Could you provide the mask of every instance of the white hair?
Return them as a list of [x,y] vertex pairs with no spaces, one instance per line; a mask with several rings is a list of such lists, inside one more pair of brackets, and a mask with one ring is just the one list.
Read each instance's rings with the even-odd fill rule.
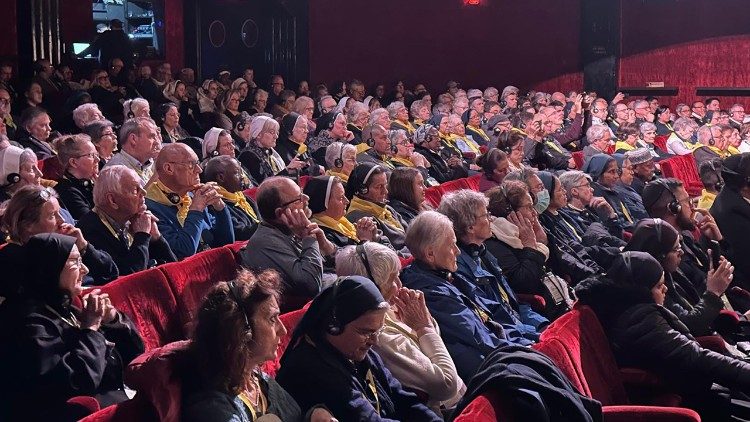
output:
[[489,100],[490,98],[491,97],[499,94],[498,89],[494,87],[489,87],[485,89],[483,93],[483,97],[485,100]]
[[644,122],[640,124],[639,129],[639,130],[641,134],[645,134],[645,132],[652,131],[657,131],[656,127],[653,123],[649,122]]
[[589,143],[596,141],[603,138],[609,132],[609,128],[607,126],[596,124],[588,128],[586,132],[586,137]]
[[411,115],[415,117],[418,115],[420,109],[427,106],[424,100],[415,100],[411,105],[409,109]]
[[460,190],[447,193],[441,198],[441,201],[437,211],[447,216],[453,222],[454,230],[456,237],[460,239],[468,233],[469,227],[475,225],[478,219],[477,213],[482,205],[488,206],[488,198],[484,195],[478,192],[467,189]]
[[568,196],[568,198],[572,198],[571,192],[573,188],[580,187],[580,182],[583,180],[591,180],[590,176],[582,171],[576,170],[564,171],[559,177],[559,181],[565,190]]
[[92,121],[92,116],[95,111],[99,111],[101,113],[96,103],[85,103],[75,108],[72,113],[75,124],[81,129],[85,126]]
[[368,112],[368,107],[364,105],[364,103],[358,101],[354,101],[347,111],[347,119],[349,122],[353,122],[361,112]]
[[370,119],[369,120],[368,125],[372,126],[376,124],[377,124],[377,122],[381,117],[384,114],[388,115],[388,111],[386,109],[382,108],[378,108],[378,109],[373,110],[370,115]]
[[334,164],[337,159],[344,159],[344,157],[348,152],[352,152],[356,155],[357,148],[354,145],[346,143],[346,144],[339,142],[333,142],[327,148],[326,146],[325,160],[327,167],[331,169],[337,168]]
[[259,137],[262,132],[271,129],[279,130],[279,124],[272,118],[265,116],[256,116],[250,124],[250,139],[255,139]]
[[388,105],[386,109],[391,119],[395,119],[396,116],[398,112],[401,108],[405,108],[405,104],[403,102],[399,101],[395,101]]
[[508,96],[512,94],[514,94],[518,95],[519,91],[518,87],[512,86],[506,86],[503,90],[501,95],[501,99],[503,100]]
[[439,245],[453,247],[448,242],[449,235],[453,232],[453,224],[449,218],[439,212],[433,211],[423,211],[416,216],[408,226],[406,236],[405,242],[409,250],[414,257],[418,259],[424,260],[427,255],[428,249]]
[[123,104],[123,112],[124,120],[127,120],[138,115],[140,111],[146,108],[150,108],[148,101],[143,98],[133,98],[135,99],[126,100]]
[[106,198],[106,194],[114,192],[115,193],[122,193],[122,185],[121,181],[127,172],[137,180],[141,180],[135,171],[123,165],[111,165],[113,166],[108,166],[101,170],[93,189],[93,199],[94,203],[97,208],[107,208]]
[[478,89],[469,89],[467,92],[467,97],[470,98],[481,97],[482,95],[482,91]]
[[694,128],[695,123],[692,119],[684,117],[679,117],[681,118],[676,119],[673,125],[674,132],[683,131],[689,128]]
[[[399,271],[401,267],[399,258],[394,250],[386,246],[376,242],[366,242],[360,246],[366,256],[368,265],[367,267],[357,251],[357,246],[348,246],[340,249],[335,258],[336,274],[341,277],[356,275],[371,278],[381,292],[385,293],[389,288],[388,282],[392,274]],[[369,267],[369,275],[366,268]]]

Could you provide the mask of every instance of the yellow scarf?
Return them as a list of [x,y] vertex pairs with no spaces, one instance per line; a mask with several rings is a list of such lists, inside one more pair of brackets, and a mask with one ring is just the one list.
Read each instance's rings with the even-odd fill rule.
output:
[[255,212],[242,191],[232,193],[223,188],[222,186],[217,187],[217,191],[220,195],[223,198],[242,210],[251,217],[252,220],[257,223],[259,220]]
[[391,161],[399,163],[407,167],[415,167],[414,163],[410,160],[407,158],[403,158],[395,156],[391,158]]
[[344,217],[338,220],[336,220],[329,216],[319,213],[313,215],[311,220],[319,225],[333,230],[357,242],[359,242],[356,232],[356,227]]
[[473,125],[467,125],[467,127],[481,136],[485,141],[489,141],[490,139],[484,130],[480,128],[472,126]]
[[419,127],[420,125],[421,127],[424,123],[425,122],[421,119],[414,119],[413,124]]
[[700,197],[698,201],[698,208],[706,209],[710,209],[714,202],[717,194],[709,192],[705,189],[703,189]]
[[517,128],[513,127],[512,129],[511,127],[511,132],[516,132],[528,137],[528,135],[524,130]]
[[345,174],[331,170],[327,170],[326,173],[327,175],[337,177],[341,179],[344,183],[348,182],[348,178],[350,177]]
[[404,128],[404,130],[406,130],[409,135],[412,135],[415,131],[416,130],[411,123],[411,122],[407,121],[406,123],[396,120],[395,119],[392,123]]
[[628,144],[627,142],[623,141],[617,141],[615,145],[615,151],[623,150],[628,151],[635,150],[636,148],[635,147]]
[[545,144],[552,149],[561,154],[563,154],[562,150],[559,148],[555,142],[548,140],[544,142],[546,143]]
[[365,152],[370,149],[370,147],[366,142],[362,142],[362,143],[356,145],[357,153],[358,154]]
[[308,150],[308,148],[306,144],[302,143],[300,144],[298,144],[297,155],[301,155],[307,152]]
[[181,226],[183,226],[189,210],[192,200],[190,196],[186,194],[180,198],[180,202],[176,204],[169,200],[167,193],[174,193],[160,181],[157,181],[148,188],[146,197],[160,204],[173,207],[177,206],[177,218]]
[[[456,134],[450,134],[446,139],[450,145],[462,152],[468,152],[479,153],[479,147],[476,143],[465,137],[461,137]],[[462,142],[468,147],[469,151],[463,151],[458,145],[459,142]]]
[[740,154],[740,151],[735,147],[730,145],[730,146],[727,147],[727,152],[731,155],[736,155]]
[[354,196],[351,201],[348,211],[361,211],[372,215],[379,220],[392,227],[393,228],[403,232],[404,230],[403,226],[394,217],[390,211],[385,206],[381,206],[377,204],[363,199],[357,196]]

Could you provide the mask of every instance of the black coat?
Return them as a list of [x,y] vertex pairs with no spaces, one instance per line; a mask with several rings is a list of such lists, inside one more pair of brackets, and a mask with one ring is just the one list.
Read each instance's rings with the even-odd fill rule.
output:
[[30,148],[36,155],[38,160],[43,160],[47,158],[56,156],[56,154],[48,143],[38,140],[27,131],[22,128],[17,131],[17,141],[22,148]]
[[154,241],[149,233],[136,233],[132,235],[132,243],[129,247],[126,242],[113,235],[95,212],[91,211],[81,217],[77,224],[86,239],[97,248],[106,252],[112,257],[121,275],[125,275],[144,270],[150,267],[164,263],[178,261],[164,237]]
[[419,211],[406,204],[399,200],[389,200],[389,206],[395,210],[402,218],[402,221],[407,225],[403,227],[406,230],[411,221],[418,215]]
[[60,195],[61,205],[69,211],[74,219],[78,220],[88,213],[94,208],[93,193],[93,182],[86,179],[78,179],[68,173],[66,173],[58,182],[54,190]]
[[673,274],[665,274],[665,282],[667,290],[664,306],[676,315],[687,327],[694,336],[703,336],[712,334],[712,324],[724,306],[720,297],[706,290],[702,294],[698,293],[688,279],[678,270]]
[[[231,217],[235,235],[235,240],[238,241],[249,240],[254,233],[258,226],[259,222],[255,220],[243,210],[228,201],[224,200],[225,203],[229,211]],[[246,196],[247,201],[255,212],[256,217],[260,215],[254,200]]]
[[746,289],[750,288],[750,259],[747,259],[747,253],[750,249],[750,204],[736,191],[728,187],[724,187],[717,197],[710,211],[717,223],[727,245],[726,256],[735,267],[734,283]]
[[462,166],[458,167],[449,167],[447,163],[440,154],[426,148],[420,145],[416,145],[415,151],[423,155],[427,159],[431,166],[429,169],[429,173],[438,183],[444,183],[449,181],[467,177],[468,176],[468,172],[466,168]]

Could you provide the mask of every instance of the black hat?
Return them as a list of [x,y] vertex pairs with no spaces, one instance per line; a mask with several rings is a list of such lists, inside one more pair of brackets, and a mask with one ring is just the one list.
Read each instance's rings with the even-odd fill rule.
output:
[[750,153],[743,153],[741,154],[733,155],[725,159],[724,160],[721,167],[721,175],[728,187],[738,189],[750,184]]
[[652,256],[649,253],[637,251],[627,251],[618,256],[607,273],[607,276],[618,284],[625,286],[633,286],[643,288],[650,290],[660,281],[664,272],[660,263]]
[[631,238],[623,250],[628,251],[639,251],[648,253],[658,260],[663,260],[666,255],[674,248],[679,238],[679,232],[669,223],[658,218],[647,218],[639,221],[636,225]]

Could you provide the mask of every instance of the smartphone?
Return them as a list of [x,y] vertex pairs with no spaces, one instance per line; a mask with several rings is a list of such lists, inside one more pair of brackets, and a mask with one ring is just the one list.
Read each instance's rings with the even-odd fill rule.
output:
[[721,249],[718,243],[719,242],[711,241],[708,247],[708,248],[711,252],[711,255],[712,265],[714,269],[718,268],[718,267],[720,263],[721,253]]

